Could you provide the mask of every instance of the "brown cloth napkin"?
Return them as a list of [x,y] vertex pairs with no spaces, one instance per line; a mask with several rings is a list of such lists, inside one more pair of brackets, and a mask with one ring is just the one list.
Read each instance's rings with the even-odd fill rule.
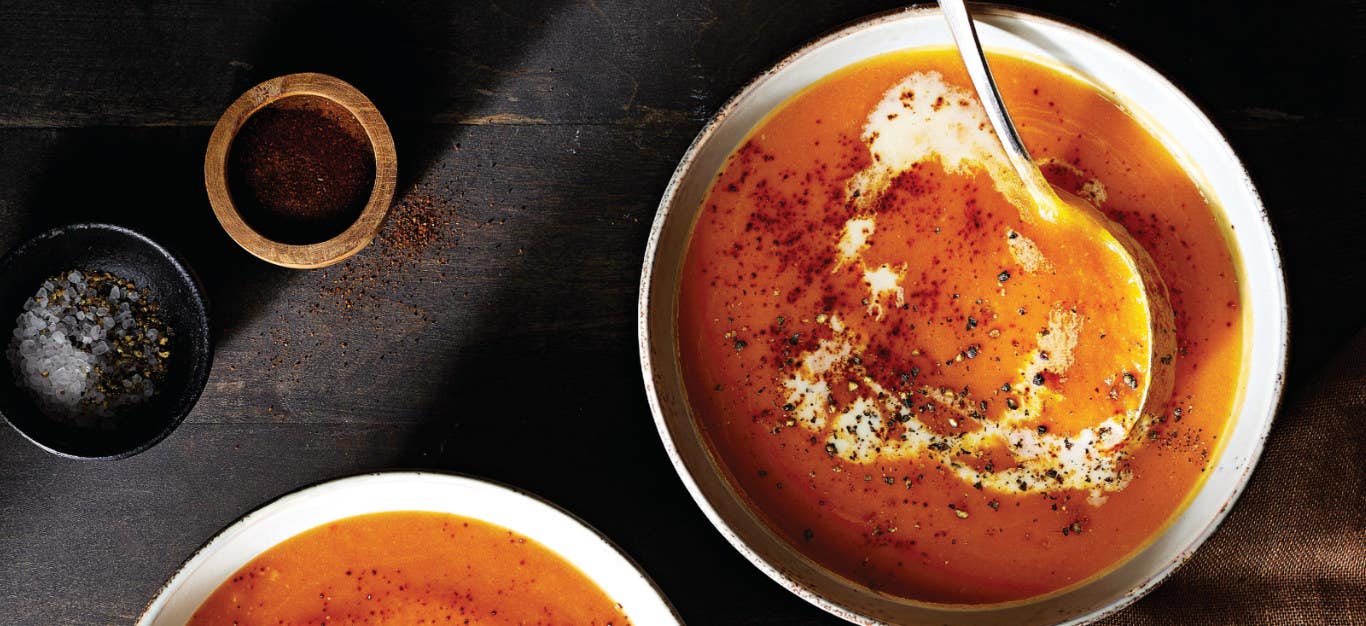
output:
[[1366,526],[1363,519],[1363,477],[1366,473],[1366,336],[1364,330],[1322,375],[1319,381],[1284,399],[1261,460],[1245,493],[1215,534],[1166,582],[1139,603],[1099,623],[1116,625],[1191,624],[1366,624]]

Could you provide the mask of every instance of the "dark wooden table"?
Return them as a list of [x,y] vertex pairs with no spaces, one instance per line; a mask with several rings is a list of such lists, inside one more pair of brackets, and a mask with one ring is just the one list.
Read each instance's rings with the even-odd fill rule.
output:
[[[140,228],[186,255],[211,292],[218,353],[206,391],[186,423],[154,449],[124,461],[93,463],[57,459],[0,426],[0,624],[129,623],[180,561],[225,524],[280,493],[326,478],[384,468],[441,468],[510,482],[558,502],[606,533],[639,561],[692,624],[818,624],[833,620],[768,580],[724,542],[694,506],[662,451],[642,390],[635,339],[635,303],[644,243],[660,194],[679,157],[709,116],[748,79],[815,35],[897,3],[863,2],[500,0],[459,3],[344,3],[234,0],[199,2],[5,0],[0,5],[0,250],[53,225],[92,218]],[[1361,106],[1347,91],[1362,77],[1363,4],[1301,1],[1293,4],[1057,1],[1034,7],[1091,28],[1141,55],[1186,89],[1226,132],[1256,180],[1281,241],[1294,310],[1291,394],[1364,322],[1360,298],[1366,282]],[[202,183],[202,153],[215,118],[242,90],[268,77],[304,70],[334,73],[371,94],[396,131],[401,167],[400,203],[384,237],[346,265],[303,273],[267,266],[238,249],[213,221]]]

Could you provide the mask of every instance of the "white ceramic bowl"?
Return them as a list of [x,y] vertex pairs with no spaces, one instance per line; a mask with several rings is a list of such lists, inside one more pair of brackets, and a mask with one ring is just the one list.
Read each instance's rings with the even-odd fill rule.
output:
[[1288,332],[1285,288],[1276,244],[1255,187],[1229,145],[1205,115],[1178,89],[1151,68],[1118,47],[1078,27],[1003,7],[974,7],[983,45],[1064,67],[1106,90],[1169,146],[1224,213],[1241,256],[1247,356],[1236,420],[1221,457],[1189,507],[1150,545],[1120,567],[1075,589],[1031,603],[988,607],[927,605],[876,593],[829,572],[794,550],[761,522],[726,482],[690,414],[676,352],[678,280],[693,223],[709,187],[724,161],[764,116],[803,88],[841,68],[873,56],[900,49],[953,44],[938,8],[913,7],[864,20],[808,44],[754,80],[720,110],[688,149],[665,192],[648,242],[639,302],[639,342],[648,398],[666,449],[690,493],[713,524],[737,550],[778,583],[821,608],[852,622],[914,624],[1025,624],[1086,622],[1120,610],[1161,582],[1210,535],[1242,491],[1258,458],[1280,397]]
[[138,626],[182,626],[223,581],[258,555],[285,540],[307,530],[346,517],[388,511],[427,511],[449,513],[486,521],[535,539],[574,565],[621,605],[634,624],[681,624],[671,606],[645,574],[609,540],[577,518],[544,500],[508,487],[473,478],[447,474],[405,471],[370,474],[340,479],[315,485],[282,497],[244,516],[208,542],[175,573],[137,622]]

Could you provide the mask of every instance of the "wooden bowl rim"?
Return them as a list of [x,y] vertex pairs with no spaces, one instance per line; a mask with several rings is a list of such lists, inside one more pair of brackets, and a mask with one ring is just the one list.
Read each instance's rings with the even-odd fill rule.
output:
[[[250,88],[228,107],[215,125],[207,147],[204,167],[205,183],[211,206],[220,224],[231,238],[246,251],[263,260],[280,266],[298,269],[313,269],[335,264],[356,254],[374,239],[390,209],[396,186],[396,152],[389,127],[376,107],[365,95],[347,82],[329,75],[317,73],[297,73],[276,77]],[[356,119],[368,138],[375,160],[375,178],[370,197],[356,220],[342,232],[327,240],[306,244],[287,244],[267,238],[246,223],[230,195],[227,182],[226,161],[231,144],[247,119],[260,110],[281,100],[298,96],[311,96],[325,99],[343,108]]]

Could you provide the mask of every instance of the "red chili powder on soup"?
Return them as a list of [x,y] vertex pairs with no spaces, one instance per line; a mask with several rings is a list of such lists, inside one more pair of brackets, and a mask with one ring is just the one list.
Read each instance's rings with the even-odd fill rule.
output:
[[407,511],[370,514],[343,519],[309,530],[280,543],[243,566],[202,604],[189,622],[190,626],[233,624],[240,626],[403,624],[568,624],[625,626],[631,624],[618,605],[590,579],[550,549],[529,538],[487,522],[443,513]]
[[1000,88],[1024,139],[1052,183],[1085,198],[1129,231],[1153,258],[1170,292],[1179,348],[1159,357],[1176,372],[1172,397],[1140,411],[1140,384],[1148,373],[1116,298],[1124,275],[1069,259],[1066,238],[1034,221],[1008,198],[1003,155],[954,52],[937,49],[886,54],[843,69],[793,97],[761,123],[723,165],[697,217],[681,277],[678,346],[690,403],[705,437],[733,484],[767,523],[793,547],[838,574],[881,592],[932,603],[991,603],[1028,599],[1076,585],[1110,569],[1146,545],[1181,511],[1216,457],[1239,395],[1244,345],[1237,268],[1226,225],[1176,157],[1125,110],[1092,86],[1042,64],[1007,56],[992,57]]

